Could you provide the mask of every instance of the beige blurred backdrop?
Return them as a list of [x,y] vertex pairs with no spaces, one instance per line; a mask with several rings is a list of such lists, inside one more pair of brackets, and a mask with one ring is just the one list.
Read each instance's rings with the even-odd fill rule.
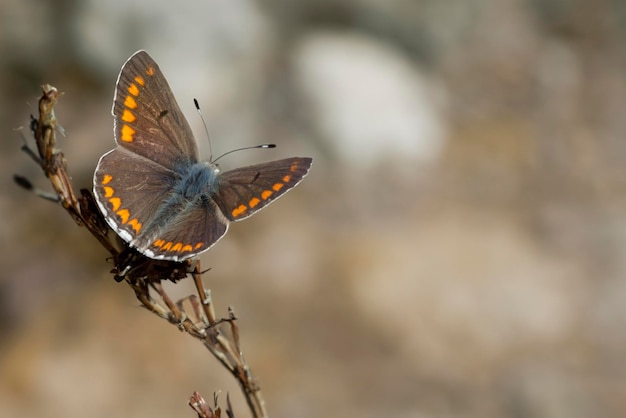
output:
[[[198,98],[210,129],[214,155],[245,145],[276,142],[277,150],[239,152],[220,161],[224,169],[291,156],[313,156],[312,172],[298,188],[257,216],[233,226],[222,242],[201,257],[219,315],[232,305],[238,315],[244,354],[261,383],[271,417],[626,417],[626,140],[626,3],[547,0],[350,1],[252,0],[157,1],[151,0],[71,1],[0,0],[0,217],[0,417],[194,417],[186,402],[195,389],[209,398],[213,392],[230,393],[237,417],[250,416],[235,382],[199,343],[140,308],[128,286],[113,282],[104,250],[59,207],[16,187],[12,174],[27,175],[39,188],[51,189],[36,166],[20,150],[31,113],[35,113],[40,84],[50,83],[66,93],[55,110],[67,136],[58,141],[67,156],[76,189],[89,187],[98,158],[113,146],[110,106],[120,65],[136,50],[145,48],[161,66],[193,128],[205,158],[209,144],[192,100]],[[192,293],[191,282],[168,287],[176,298]]]

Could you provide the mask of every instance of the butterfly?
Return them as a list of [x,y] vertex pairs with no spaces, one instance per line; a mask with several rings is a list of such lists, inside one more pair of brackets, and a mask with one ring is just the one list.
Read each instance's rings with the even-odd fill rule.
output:
[[199,161],[197,145],[189,125],[181,111],[163,74],[154,60],[144,51],[138,51],[128,59],[121,69],[116,85],[113,105],[115,148],[101,157],[94,172],[94,192],[97,203],[107,222],[118,235],[141,253],[153,259],[180,261],[196,256],[212,247],[226,234],[230,222],[242,220],[256,213],[299,184],[308,173],[312,163],[312,158],[295,157],[237,168],[223,173],[213,161]]

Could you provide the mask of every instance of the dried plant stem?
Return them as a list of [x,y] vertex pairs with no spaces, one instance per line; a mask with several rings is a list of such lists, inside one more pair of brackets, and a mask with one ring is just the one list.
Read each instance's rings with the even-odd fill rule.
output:
[[[149,259],[131,248],[112,231],[98,210],[91,191],[82,189],[79,199],[74,192],[67,170],[67,165],[64,155],[56,147],[57,120],[54,114],[54,106],[61,95],[54,86],[44,85],[42,96],[39,101],[39,118],[33,118],[32,129],[37,146],[37,152],[24,145],[23,150],[38,163],[51,182],[56,194],[51,199],[59,202],[78,224],[87,228],[111,255],[114,265],[113,272],[117,281],[124,281],[131,287],[142,306],[159,317],[165,319],[201,342],[235,378],[239,384],[253,416],[259,418],[268,416],[260,389],[244,358],[239,345],[239,330],[233,310],[229,309],[227,318],[217,319],[213,306],[210,291],[204,287],[199,261],[174,262]],[[160,284],[164,280],[177,281],[192,275],[197,293],[175,303]],[[199,393],[195,392],[188,403],[200,417],[219,417],[221,411],[215,398],[215,411],[208,407]],[[26,179],[15,177],[18,184],[28,188],[33,188]],[[229,417],[234,416],[228,399],[226,412]],[[190,316],[184,308],[186,302],[192,307]],[[152,294],[157,294],[161,302],[155,300]],[[49,198],[50,194],[40,193]]]

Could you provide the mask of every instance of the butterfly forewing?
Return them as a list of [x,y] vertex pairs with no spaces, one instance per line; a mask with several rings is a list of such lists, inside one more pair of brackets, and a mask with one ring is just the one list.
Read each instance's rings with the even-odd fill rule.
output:
[[119,75],[114,98],[113,110],[115,139],[119,145],[137,154],[150,159],[172,170],[198,160],[196,143],[188,123],[178,105],[164,76],[157,65],[145,51],[138,51],[124,64]]
[[220,174],[218,181],[218,192],[214,199],[226,218],[232,221],[242,220],[252,215],[286,193],[298,184],[307,174],[312,162],[310,158],[293,157],[291,158],[243,167]]

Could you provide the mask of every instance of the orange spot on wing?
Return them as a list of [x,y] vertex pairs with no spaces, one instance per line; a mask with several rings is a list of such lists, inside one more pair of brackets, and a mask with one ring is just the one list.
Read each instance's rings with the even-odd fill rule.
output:
[[116,197],[113,197],[109,199],[109,201],[112,205],[112,207],[113,211],[117,211],[117,210],[121,205],[121,199]]
[[116,214],[120,217],[123,224],[126,224],[128,221],[130,214],[128,210],[126,209],[122,209],[118,211],[116,211]]
[[285,175],[282,179],[284,183],[288,183],[290,181],[291,177],[291,175]]
[[241,204],[241,205],[234,209],[233,209],[231,213],[233,217],[237,217],[247,211],[247,207],[245,205]]
[[137,106],[137,104],[135,100],[132,95],[127,95],[123,105],[131,109],[135,109]]
[[272,189],[275,191],[277,191],[281,190],[284,186],[284,184],[282,183],[275,183],[272,187]]
[[274,193],[270,190],[264,190],[261,194],[261,196],[263,200],[266,200]]
[[134,96],[138,96],[139,92],[139,91],[138,87],[134,84],[130,84],[130,85],[127,90],[128,90],[129,93]]
[[149,67],[146,71],[146,73],[148,76],[152,76],[156,73],[155,72],[153,67]]
[[102,183],[104,185],[108,184],[113,178],[111,175],[106,174],[103,178]]
[[161,249],[165,251],[169,251],[171,248],[173,244],[172,242],[168,242],[162,246]]
[[299,165],[297,162],[294,162],[290,167],[290,171],[293,172],[294,172],[298,169]]
[[125,124],[122,126],[121,133],[121,137],[122,141],[127,142],[132,142],[134,138],[135,130],[129,126]]
[[181,252],[191,252],[193,249],[191,245],[187,244],[182,247]]
[[153,244],[154,246],[159,247],[163,246],[165,243],[166,242],[162,239],[160,239],[156,240]]
[[250,208],[254,208],[256,206],[260,203],[260,199],[256,198],[252,198],[249,202],[249,206]]
[[181,251],[181,250],[183,246],[183,244],[179,242],[177,243],[172,247],[171,251]]
[[133,219],[129,221],[129,225],[135,230],[135,232],[139,233],[142,227],[142,224],[135,218],[133,218]]
[[130,111],[128,109],[124,109],[121,119],[126,122],[131,123],[135,121],[136,120],[136,116]]
[[113,188],[109,186],[105,186],[104,189],[106,199],[107,198],[109,198],[113,196],[114,194],[114,190]]
[[196,250],[202,247],[205,244],[202,242],[200,242],[196,244],[194,248],[194,250]]
[[145,80],[140,76],[136,76],[134,79],[139,85],[144,86],[145,84]]

